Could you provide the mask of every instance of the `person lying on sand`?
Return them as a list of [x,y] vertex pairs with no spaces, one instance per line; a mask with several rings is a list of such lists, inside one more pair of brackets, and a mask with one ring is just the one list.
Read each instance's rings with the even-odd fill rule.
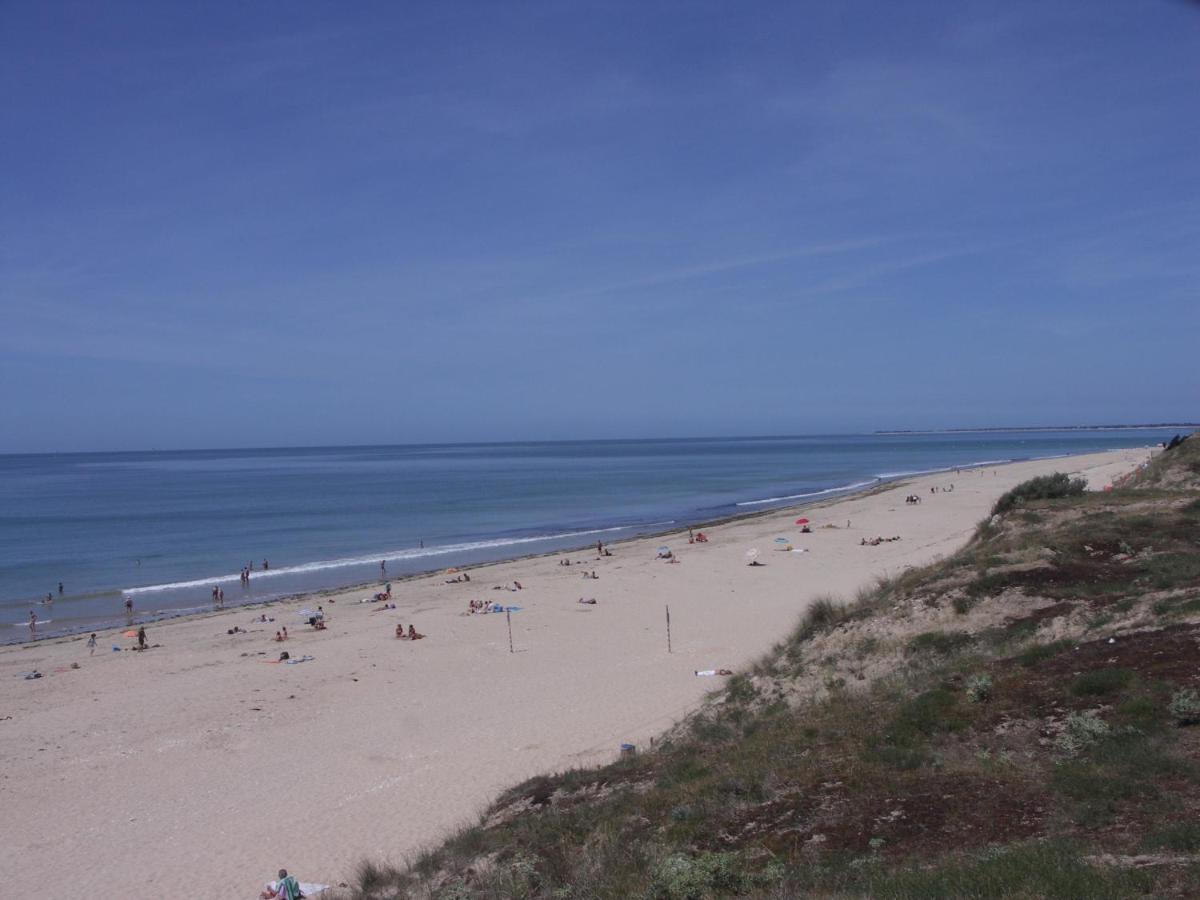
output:
[[597,602],[595,598],[586,599],[582,598],[577,599],[577,603],[581,604],[592,605],[596,605]]
[[697,670],[693,672],[697,676],[729,676],[733,674],[732,670],[721,668],[723,669],[707,670]]
[[[384,603],[384,604],[373,609],[371,612],[374,612],[388,610],[392,610],[396,609],[396,605],[393,603]],[[315,616],[314,619],[315,622]]]
[[391,595],[390,592],[379,592],[374,595],[374,599],[376,602],[381,601],[387,601],[391,599]]
[[749,566],[755,567],[759,567],[765,565],[756,559],[748,563]]

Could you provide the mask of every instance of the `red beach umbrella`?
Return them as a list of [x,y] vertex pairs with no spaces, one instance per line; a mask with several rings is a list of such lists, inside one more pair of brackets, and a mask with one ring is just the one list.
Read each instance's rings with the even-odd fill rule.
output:
[[806,518],[800,518],[795,521],[795,525],[802,525],[809,524],[810,519]]

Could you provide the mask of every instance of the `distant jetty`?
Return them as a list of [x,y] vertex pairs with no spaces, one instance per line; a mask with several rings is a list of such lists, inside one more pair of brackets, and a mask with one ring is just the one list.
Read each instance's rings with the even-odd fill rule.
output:
[[981,433],[1042,432],[1083,431],[1144,430],[1156,430],[1176,428],[1200,428],[1200,423],[1187,422],[1167,423],[1088,425],[971,427],[934,429],[901,429],[877,430],[871,433],[878,435]]

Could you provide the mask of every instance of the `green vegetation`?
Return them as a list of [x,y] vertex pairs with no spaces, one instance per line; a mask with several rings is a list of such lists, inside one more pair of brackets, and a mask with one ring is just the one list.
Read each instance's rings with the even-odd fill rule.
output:
[[1080,496],[1087,488],[1087,480],[1080,478],[1073,479],[1062,472],[1034,478],[1020,484],[1004,494],[997,500],[992,510],[993,515],[1001,515],[1032,500],[1059,499]]
[[1200,636],[1200,442],[1190,438],[1113,492],[1088,493],[1064,474],[1027,482],[1006,495],[969,545],[948,560],[880,582],[846,605],[829,596],[810,603],[797,627],[747,673],[732,677],[707,705],[658,741],[653,751],[602,766],[534,778],[503,793],[480,820],[401,868],[364,862],[347,896],[364,900],[392,898],[637,898],[641,900],[820,897],[870,898],[1199,896],[1200,865],[1122,865],[1134,853],[1200,853],[1200,775],[1192,725],[1200,723],[1194,659]]

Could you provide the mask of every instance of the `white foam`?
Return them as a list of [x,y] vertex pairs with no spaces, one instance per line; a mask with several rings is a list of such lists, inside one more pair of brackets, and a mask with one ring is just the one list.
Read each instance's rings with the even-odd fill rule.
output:
[[[267,578],[372,564],[384,560],[390,561],[418,559],[472,551],[514,546],[630,530],[634,528],[652,528],[675,524],[669,520],[635,525],[627,525],[527,537],[486,540],[433,547],[388,551],[366,555],[313,562],[290,566],[253,571],[251,577],[252,583]],[[192,580],[124,589],[121,594],[127,596],[216,585],[241,579],[240,574],[232,573]]]
[[878,480],[877,478],[848,485],[812,492],[740,502],[735,505],[740,507],[767,504],[808,498],[853,490],[875,484]]

